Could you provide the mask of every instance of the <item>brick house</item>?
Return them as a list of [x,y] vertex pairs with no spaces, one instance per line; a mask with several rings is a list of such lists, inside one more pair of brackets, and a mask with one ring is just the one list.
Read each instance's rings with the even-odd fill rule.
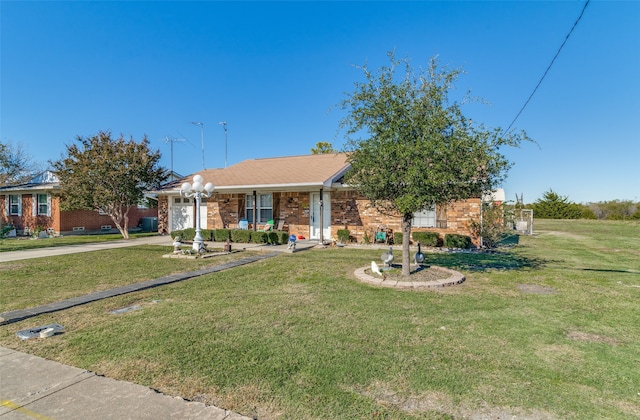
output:
[[[60,184],[56,176],[51,171],[45,171],[25,183],[0,187],[0,224],[7,224],[15,226],[18,235],[27,234],[38,228],[46,229],[59,234],[65,234],[87,232],[110,232],[116,228],[109,216],[90,210],[60,210]],[[157,217],[157,209],[132,207],[129,214],[130,226],[134,227],[138,225],[143,217]]]
[[[362,243],[366,234],[370,239],[382,225],[396,232],[401,231],[401,218],[383,215],[372,207],[367,199],[362,196],[353,188],[343,183],[343,176],[349,168],[345,153],[336,153],[246,160],[223,169],[211,169],[198,172],[204,179],[203,183],[212,182],[215,187],[212,197],[202,200],[200,215],[202,229],[238,228],[241,220],[246,220],[251,228],[256,229],[271,219],[275,221],[275,226],[312,240],[327,240],[336,238],[338,229],[349,229],[352,238]],[[469,235],[468,220],[480,216],[481,200],[477,198],[428,209],[415,214],[412,231],[429,230],[443,234],[452,233]],[[154,193],[158,193],[158,230],[162,235],[177,230],[195,226],[194,216],[195,212],[193,199],[180,196],[180,186],[184,181],[192,182],[194,174],[169,184]]]

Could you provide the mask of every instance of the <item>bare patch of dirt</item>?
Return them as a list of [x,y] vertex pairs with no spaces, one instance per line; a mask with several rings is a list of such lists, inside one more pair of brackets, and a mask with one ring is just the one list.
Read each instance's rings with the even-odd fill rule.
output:
[[0,271],[7,271],[16,270],[21,268],[24,266],[21,264],[8,264],[4,265],[0,265]]
[[584,236],[566,232],[554,231],[547,231],[543,233],[545,234],[555,236],[565,237],[566,238],[576,240],[582,240],[586,238]]
[[441,392],[425,392],[418,394],[412,394],[402,390],[397,390],[390,384],[377,381],[366,388],[355,391],[376,401],[379,405],[393,406],[400,410],[410,413],[425,413],[436,414],[457,418],[479,420],[510,419],[527,420],[553,420],[558,418],[550,413],[540,410],[527,410],[517,407],[493,407],[486,404],[474,408],[464,405],[456,404],[450,396]]
[[557,293],[555,289],[551,287],[542,286],[534,284],[518,284],[518,289],[524,293],[531,294],[539,294],[544,295],[553,294]]
[[620,342],[613,338],[601,335],[595,334],[586,333],[578,331],[571,331],[567,333],[567,338],[573,340],[580,341],[584,341],[608,344],[614,346],[620,344]]

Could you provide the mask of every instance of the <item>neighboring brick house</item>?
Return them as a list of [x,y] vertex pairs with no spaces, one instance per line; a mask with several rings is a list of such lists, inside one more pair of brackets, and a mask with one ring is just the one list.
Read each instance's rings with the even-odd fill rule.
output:
[[[64,211],[60,209],[60,184],[56,176],[51,171],[45,171],[26,183],[0,187],[0,224],[9,224],[15,226],[18,234],[27,234],[38,228],[50,229],[57,234],[65,234],[87,232],[110,232],[115,229],[115,225],[109,216],[90,210],[82,210]],[[137,227],[143,217],[157,217],[157,208],[144,208],[132,207],[129,214],[129,227]]]
[[[352,237],[359,242],[363,242],[365,234],[371,238],[382,225],[396,232],[401,231],[401,218],[385,216],[372,207],[369,201],[351,187],[342,182],[344,175],[349,168],[346,155],[342,153],[336,153],[246,160],[223,169],[211,169],[198,172],[204,179],[203,183],[212,182],[215,188],[212,196],[201,203],[201,225],[202,229],[237,228],[242,219],[246,219],[253,229],[265,223],[271,219],[291,233],[310,239],[325,240],[336,238],[338,229],[349,229]],[[477,198],[425,210],[416,214],[411,231],[430,230],[443,234],[454,233],[469,235],[468,223],[471,218],[479,218],[481,199]],[[172,231],[195,226],[193,199],[180,196],[180,186],[184,181],[192,182],[194,174],[166,185],[158,192],[158,230],[163,235]]]

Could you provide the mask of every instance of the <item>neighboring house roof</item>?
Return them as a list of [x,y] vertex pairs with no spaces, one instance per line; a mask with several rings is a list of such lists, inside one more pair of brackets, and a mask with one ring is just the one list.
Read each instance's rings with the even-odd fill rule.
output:
[[58,189],[60,187],[59,180],[53,172],[49,171],[45,171],[36,175],[28,181],[24,183],[5,186],[0,188],[0,192],[22,192],[37,191]]
[[[322,154],[267,158],[245,160],[228,168],[203,170],[197,173],[204,178],[204,183],[210,182],[214,184],[214,191],[220,192],[231,191],[247,191],[255,189],[306,190],[310,188],[330,188],[334,182],[343,176],[350,166],[347,162],[347,155],[339,152],[330,154]],[[157,193],[165,193],[178,190],[183,182],[191,182],[194,174],[179,180],[168,184]]]

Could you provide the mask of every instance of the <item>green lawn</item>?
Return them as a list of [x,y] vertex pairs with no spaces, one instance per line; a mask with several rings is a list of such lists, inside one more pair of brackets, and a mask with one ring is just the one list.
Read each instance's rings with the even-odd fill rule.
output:
[[[0,238],[0,252],[17,251],[29,249],[75,245],[90,243],[103,242],[123,239],[122,234],[114,234],[78,235],[74,235],[36,239],[23,237],[17,238]],[[131,233],[130,238],[138,238],[148,236],[156,236],[158,233]]]
[[[518,246],[495,254],[443,253],[427,254],[429,263],[461,270],[468,279],[461,285],[437,290],[411,291],[372,287],[357,281],[352,272],[379,257],[379,249],[332,248],[287,254],[253,264],[0,327],[0,344],[117,378],[147,385],[166,393],[216,405],[262,419],[438,419],[483,416],[491,418],[638,418],[640,413],[640,227],[637,222],[564,221],[536,221],[534,237],[521,237]],[[95,267],[96,253],[50,258],[60,271],[39,270],[37,282],[21,277],[13,287],[4,282],[0,305],[27,306],[34,287],[52,285],[47,296],[52,300],[78,288],[88,290],[99,285],[81,286],[86,282],[110,278],[109,266]],[[142,278],[143,267],[156,270],[166,262],[179,272],[188,261],[160,259],[165,249],[150,246],[119,260],[123,274],[131,267],[131,280]],[[66,333],[44,340],[19,341],[16,330],[57,321],[66,327]],[[83,267],[87,274],[71,286],[53,283],[70,265]],[[14,270],[36,269],[39,260],[0,264],[1,278],[11,277]],[[143,309],[120,315],[110,315],[109,310],[137,304]],[[13,290],[11,299],[5,298],[4,286]]]

